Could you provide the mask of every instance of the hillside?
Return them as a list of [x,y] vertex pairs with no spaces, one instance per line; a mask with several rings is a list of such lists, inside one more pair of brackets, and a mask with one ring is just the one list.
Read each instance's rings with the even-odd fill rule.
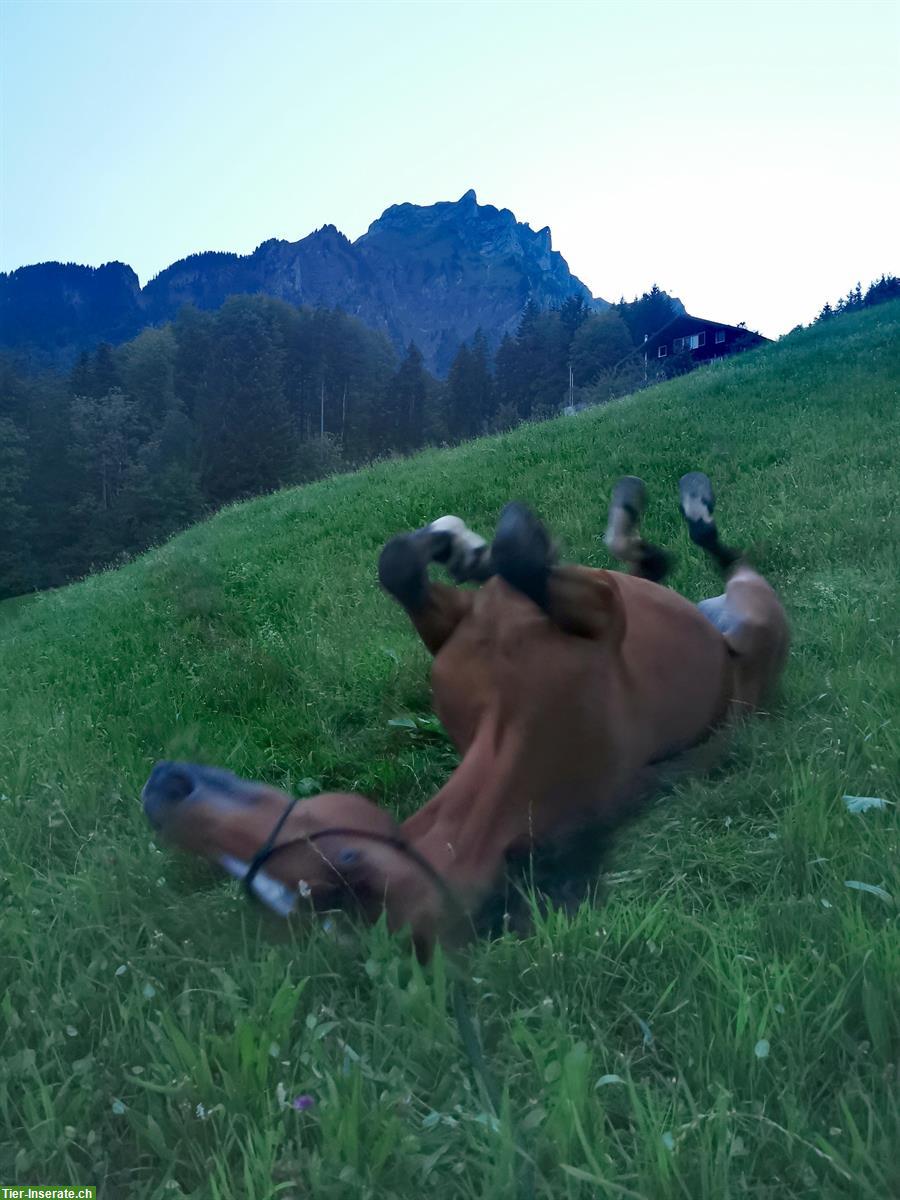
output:
[[[368,1197],[510,1197],[515,1129],[535,1162],[535,1194],[545,1200],[615,1197],[885,1198],[896,1180],[899,944],[898,807],[851,816],[842,794],[897,800],[900,612],[898,302],[807,331],[598,410],[233,506],[128,566],[17,606],[0,625],[0,994],[0,1179],[96,1182],[101,1197],[241,1197]],[[542,923],[532,938],[475,945],[466,961],[469,997],[491,1063],[509,1097],[498,1125],[484,1112],[449,1007],[442,963],[423,974],[402,942],[375,931],[284,928],[249,908],[233,886],[153,845],[136,797],[158,757],[193,757],[292,789],[355,788],[406,814],[440,785],[454,757],[434,733],[389,725],[395,716],[429,713],[426,653],[375,583],[376,554],[387,536],[451,511],[488,533],[506,499],[528,499],[560,537],[568,557],[599,565],[608,488],[621,472],[642,474],[651,493],[646,535],[679,555],[672,585],[697,599],[718,589],[718,580],[687,540],[676,508],[677,477],[698,466],[714,478],[725,540],[749,546],[785,597],[794,629],[794,651],[778,707],[737,734],[730,764],[711,777],[686,783],[620,837],[596,906]],[[316,1098],[308,1112],[289,1107],[298,1092]]]
[[494,344],[514,330],[529,299],[541,310],[575,295],[599,310],[608,307],[571,273],[564,258],[552,248],[549,227],[535,232],[506,209],[478,204],[474,190],[454,202],[392,205],[353,243],[330,224],[295,242],[271,239],[246,256],[229,253],[202,252],[170,265],[141,289],[132,268],[115,262],[96,269],[71,264],[49,263],[25,267],[0,277],[0,347],[28,350],[46,364],[67,365],[79,350],[91,348],[101,341],[118,342],[135,335],[142,327],[172,319],[185,303],[211,311],[236,294],[266,294],[295,304],[339,308],[389,337],[399,351],[416,342],[430,369],[445,374],[459,345],[482,329]]

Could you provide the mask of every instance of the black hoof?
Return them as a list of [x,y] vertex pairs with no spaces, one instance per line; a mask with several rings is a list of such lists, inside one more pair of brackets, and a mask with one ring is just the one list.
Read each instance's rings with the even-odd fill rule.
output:
[[383,588],[392,595],[407,609],[414,610],[420,608],[425,601],[428,583],[427,568],[429,561],[442,561],[448,557],[452,546],[452,538],[448,533],[430,531],[426,529],[410,534],[398,535],[387,542],[380,554],[378,565],[379,580]]
[[542,523],[526,505],[511,501],[502,511],[491,547],[491,560],[496,571],[505,581],[545,609],[547,601],[547,583],[554,560],[554,551],[550,535]]

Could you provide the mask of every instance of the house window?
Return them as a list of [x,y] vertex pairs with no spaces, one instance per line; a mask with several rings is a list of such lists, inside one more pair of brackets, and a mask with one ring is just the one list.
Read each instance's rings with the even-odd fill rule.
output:
[[673,346],[673,352],[678,353],[684,350],[695,350],[705,345],[705,331],[695,334],[674,339]]
[[682,340],[684,344],[684,348],[692,351],[705,346],[705,331],[702,332],[684,337]]
[[658,348],[658,358],[667,357],[667,345],[661,344]]
[[715,344],[721,344],[725,342],[725,330],[717,330],[715,334]]

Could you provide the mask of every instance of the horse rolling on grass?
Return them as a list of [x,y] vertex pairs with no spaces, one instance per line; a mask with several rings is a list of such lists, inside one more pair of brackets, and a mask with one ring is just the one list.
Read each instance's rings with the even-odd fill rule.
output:
[[[279,790],[215,769],[182,762],[158,762],[142,792],[146,816],[170,843],[217,863],[283,916],[304,902],[320,910],[351,903],[370,922],[384,912],[391,930],[410,926],[419,958],[427,960],[437,939],[456,944],[499,895],[511,863],[551,863],[557,873],[589,883],[603,835],[633,813],[664,777],[695,764],[716,730],[760,705],[783,671],[790,636],[783,606],[768,581],[718,538],[711,481],[698,471],[680,480],[680,503],[692,540],[712,557],[726,580],[724,593],[695,605],[662,584],[670,556],[639,536],[646,495],[641,480],[625,476],[613,490],[605,539],[610,552],[629,569],[626,573],[559,563],[545,526],[521,503],[507,504],[490,545],[453,516],[391,539],[380,552],[379,577],[383,588],[401,604],[431,655],[434,708],[462,758],[442,789],[402,824],[363,795],[326,792],[298,802]],[[443,564],[455,582],[481,585],[464,589],[430,580],[431,563]]]

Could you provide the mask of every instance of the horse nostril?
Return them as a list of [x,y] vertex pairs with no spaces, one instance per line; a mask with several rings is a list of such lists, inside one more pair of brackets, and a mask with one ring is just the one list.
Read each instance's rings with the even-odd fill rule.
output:
[[144,799],[160,803],[176,803],[184,799],[193,792],[196,782],[192,771],[184,764],[168,762],[161,762],[156,764],[144,788]]

